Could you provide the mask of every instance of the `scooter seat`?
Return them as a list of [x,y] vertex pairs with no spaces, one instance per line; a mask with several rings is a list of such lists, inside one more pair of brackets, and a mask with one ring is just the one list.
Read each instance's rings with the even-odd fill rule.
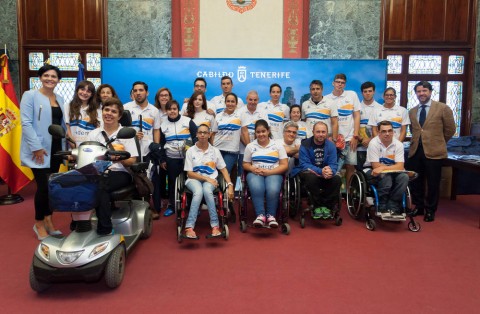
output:
[[136,192],[136,188],[134,184],[131,184],[118,190],[114,191],[110,194],[112,202],[113,201],[115,201],[122,200],[132,195]]
[[133,172],[137,173],[144,170],[147,170],[149,165],[147,162],[139,162],[130,166]]

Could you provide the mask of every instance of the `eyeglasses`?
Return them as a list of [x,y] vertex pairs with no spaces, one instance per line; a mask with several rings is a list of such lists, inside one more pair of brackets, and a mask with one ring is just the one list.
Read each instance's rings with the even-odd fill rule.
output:
[[197,134],[200,135],[207,135],[210,133],[207,131],[198,131]]
[[297,131],[289,130],[285,130],[286,133],[297,134]]
[[201,85],[197,84],[193,86],[196,88],[205,88],[205,85]]
[[338,81],[334,81],[334,83],[342,85],[346,84],[346,82],[344,81],[340,81],[336,80]]
[[160,94],[159,97],[169,97],[169,94]]
[[380,133],[383,134],[392,133],[395,131],[393,129],[389,129],[387,130],[381,130]]
[[384,97],[396,97],[396,95],[394,94],[385,94]]

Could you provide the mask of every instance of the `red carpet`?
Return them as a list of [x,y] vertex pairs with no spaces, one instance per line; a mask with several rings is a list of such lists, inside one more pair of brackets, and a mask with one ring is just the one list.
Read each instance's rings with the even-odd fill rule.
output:
[[[125,279],[119,289],[111,291],[101,282],[93,284],[80,283],[55,285],[45,293],[38,294],[29,288],[28,274],[33,252],[38,243],[33,232],[33,183],[21,192],[25,202],[12,206],[0,206],[3,218],[0,224],[1,274],[0,299],[3,313],[81,313],[85,312],[126,313],[213,313],[217,312],[238,313],[406,313],[476,313],[480,307],[480,249],[479,208],[480,196],[459,196],[457,202],[442,199],[436,222],[423,224],[420,233],[409,232],[405,223],[378,223],[376,232],[367,231],[363,222],[353,220],[343,210],[343,226],[337,227],[331,222],[319,222],[308,219],[306,228],[301,230],[298,221],[291,221],[292,231],[289,237],[274,231],[248,229],[246,234],[241,234],[237,223],[231,226],[231,237],[229,241],[203,239],[208,230],[207,213],[201,215],[197,230],[202,240],[177,244],[174,217],[162,218],[154,223],[152,238],[140,242],[127,259]],[[63,232],[68,232],[69,214],[54,214],[56,224]],[[6,186],[0,186],[0,194],[6,194]]]

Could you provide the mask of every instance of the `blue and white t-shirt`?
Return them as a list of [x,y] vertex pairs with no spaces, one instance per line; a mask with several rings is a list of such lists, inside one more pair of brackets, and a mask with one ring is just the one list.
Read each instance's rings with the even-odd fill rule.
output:
[[[224,160],[219,150],[215,147],[209,144],[208,149],[205,151],[197,147],[197,145],[192,146],[187,152],[185,162],[184,171],[192,171],[204,176],[214,179],[216,179],[218,175],[217,169],[222,169],[226,167]],[[192,179],[187,179],[186,183],[190,180]]]
[[280,160],[288,158],[284,146],[278,143],[274,140],[270,140],[268,144],[264,147],[259,144],[257,140],[255,140],[247,145],[245,149],[244,157],[243,162],[251,162],[254,167],[266,169],[272,169],[278,167]]

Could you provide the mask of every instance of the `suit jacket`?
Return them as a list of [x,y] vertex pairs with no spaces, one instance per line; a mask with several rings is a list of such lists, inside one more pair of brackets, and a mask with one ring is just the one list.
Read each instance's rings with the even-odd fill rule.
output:
[[412,157],[415,153],[418,147],[420,136],[422,137],[422,143],[424,152],[426,157],[432,159],[440,159],[447,158],[447,149],[446,144],[451,137],[455,134],[456,128],[452,111],[446,104],[432,100],[431,106],[422,129],[417,118],[417,113],[419,109],[420,105],[416,106],[409,111],[409,115],[411,123],[410,127],[412,135],[409,153],[409,157]]

